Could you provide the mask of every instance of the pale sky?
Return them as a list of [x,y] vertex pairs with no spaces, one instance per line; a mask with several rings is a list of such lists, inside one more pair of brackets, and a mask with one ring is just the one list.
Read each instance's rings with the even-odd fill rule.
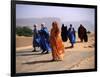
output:
[[16,17],[17,19],[22,18],[35,18],[50,17],[55,17],[60,18],[62,22],[69,21],[88,21],[94,23],[94,17],[95,13],[94,9],[88,8],[80,8],[74,7],[76,8],[70,7],[63,7],[49,6],[35,5],[27,5],[17,4],[16,7]]

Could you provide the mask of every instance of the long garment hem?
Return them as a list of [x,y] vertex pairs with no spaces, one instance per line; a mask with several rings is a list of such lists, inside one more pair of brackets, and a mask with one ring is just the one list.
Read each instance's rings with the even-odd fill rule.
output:
[[74,33],[72,31],[69,35],[69,39],[72,44],[76,43],[75,42],[75,38],[76,40]]
[[64,45],[63,44],[60,36],[54,37],[56,36],[52,36],[50,40],[51,42],[52,52],[53,60],[63,60],[64,54]]

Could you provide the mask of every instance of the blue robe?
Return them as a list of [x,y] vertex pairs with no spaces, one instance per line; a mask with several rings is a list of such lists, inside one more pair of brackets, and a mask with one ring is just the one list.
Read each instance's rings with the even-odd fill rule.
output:
[[40,36],[40,46],[43,51],[49,51],[50,53],[51,49],[49,39],[49,33],[46,27],[42,28],[39,32]]
[[76,42],[76,38],[75,31],[74,32],[73,28],[69,28],[68,32],[68,36],[71,43],[72,44],[74,44]]

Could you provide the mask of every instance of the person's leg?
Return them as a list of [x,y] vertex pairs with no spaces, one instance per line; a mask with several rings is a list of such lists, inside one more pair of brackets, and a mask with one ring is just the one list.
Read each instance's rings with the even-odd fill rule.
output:
[[45,53],[46,54],[50,53],[49,52],[48,49]]
[[72,42],[71,45],[72,49],[74,46],[74,44]]
[[81,42],[83,42],[83,39],[85,38],[81,38]]
[[36,47],[34,45],[34,50],[31,52],[35,52],[36,51]]
[[75,38],[73,34],[71,36],[71,47],[73,48],[75,40]]
[[41,53],[44,53],[45,52],[44,48]]
[[36,47],[34,47],[34,51],[36,51]]
[[87,35],[85,35],[84,40],[84,42],[88,42],[88,38]]
[[40,53],[44,53],[46,51],[43,43],[41,45],[42,52]]
[[46,46],[46,50],[45,54],[46,54],[50,53],[48,52],[52,50],[51,49],[49,42],[47,40]]

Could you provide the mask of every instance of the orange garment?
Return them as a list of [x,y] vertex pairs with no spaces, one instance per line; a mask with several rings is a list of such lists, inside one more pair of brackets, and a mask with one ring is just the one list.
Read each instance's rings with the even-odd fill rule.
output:
[[63,60],[64,52],[64,46],[62,42],[61,37],[59,31],[57,34],[54,29],[52,29],[50,35],[50,40],[52,51],[53,60]]

